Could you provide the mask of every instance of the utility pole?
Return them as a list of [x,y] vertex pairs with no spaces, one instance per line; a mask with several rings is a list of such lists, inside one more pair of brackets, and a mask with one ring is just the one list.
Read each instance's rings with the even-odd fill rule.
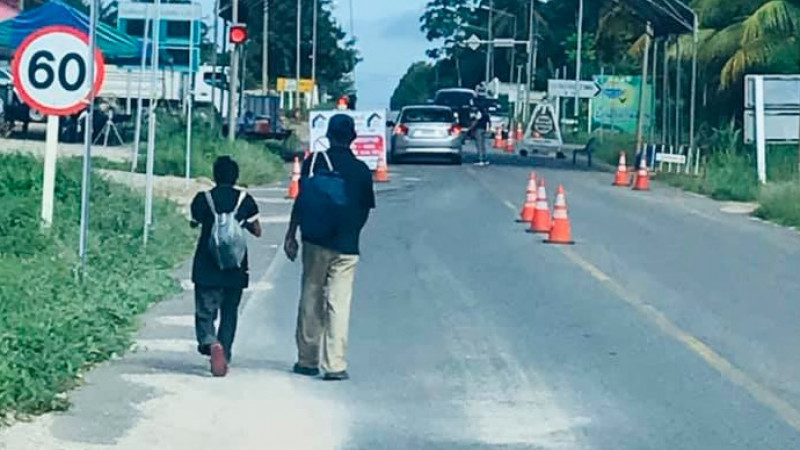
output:
[[314,95],[316,91],[316,82],[317,60],[318,20],[318,0],[313,0],[313,10],[312,33],[312,70],[311,74],[312,86],[312,107],[314,104]]
[[535,19],[535,0],[530,0],[529,11],[529,30],[528,55],[526,71],[527,72],[523,116],[526,126],[529,119],[530,105],[530,92],[533,88],[536,69],[536,53],[538,49],[538,37],[535,32],[535,25],[537,22]]
[[301,29],[302,19],[302,0],[297,0],[296,34],[296,75],[295,98],[295,106],[296,110],[300,110],[300,91],[301,69],[301,41],[302,37],[301,35],[302,27]]
[[491,71],[491,67],[493,48],[493,10],[494,0],[490,0],[488,16],[488,40],[486,56],[485,71],[485,81],[487,88],[490,81]]
[[646,158],[646,153],[643,144],[643,134],[645,115],[644,104],[644,100],[648,78],[649,53],[650,53],[651,36],[653,35],[653,29],[651,24],[649,21],[646,26],[645,41],[645,46],[643,54],[642,75],[639,96],[637,128],[636,141],[636,151],[642,151],[642,158]]
[[222,90],[218,85],[219,78],[217,73],[218,67],[218,40],[220,5],[220,0],[215,0],[214,4],[213,45],[212,59],[213,77],[214,82],[211,87],[212,89],[212,106],[216,106],[216,99],[217,91],[219,88],[220,94],[219,110],[221,117],[223,112],[223,95]]
[[582,44],[583,26],[584,4],[583,0],[579,0],[577,33],[577,48],[576,61],[575,84],[574,111],[574,117],[577,119],[579,115],[579,88],[581,77]]
[[269,0],[263,0],[263,17],[262,60],[262,91],[264,95],[269,94],[269,75],[268,71],[269,39]]
[[[232,45],[230,55],[230,63],[231,79],[229,96],[228,121],[228,142],[234,142],[236,135],[237,104],[236,99],[238,91],[239,65],[238,50],[241,45]],[[238,15],[239,9],[238,0],[232,0],[232,23],[238,23]]]

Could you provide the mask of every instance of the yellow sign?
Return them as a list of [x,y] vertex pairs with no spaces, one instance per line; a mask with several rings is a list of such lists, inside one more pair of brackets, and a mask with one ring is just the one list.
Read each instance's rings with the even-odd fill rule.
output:
[[[297,92],[297,80],[293,78],[282,78],[278,77],[276,83],[277,91],[282,92]],[[312,93],[314,89],[314,83],[312,79],[300,79],[300,93]]]

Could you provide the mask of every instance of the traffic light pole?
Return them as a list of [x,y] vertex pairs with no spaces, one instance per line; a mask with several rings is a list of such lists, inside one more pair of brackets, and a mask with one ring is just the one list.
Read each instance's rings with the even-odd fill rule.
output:
[[[239,64],[238,57],[238,49],[239,45],[232,45],[230,57],[230,67],[231,77],[229,97],[228,120],[228,142],[234,142],[236,134],[236,126],[237,106],[236,99],[238,91]],[[238,0],[232,0],[232,23],[238,23],[238,15],[239,9]]]
[[297,0],[296,40],[296,75],[295,98],[295,104],[294,106],[296,111],[300,111],[300,90],[301,68],[301,41],[302,37],[301,33],[302,27],[302,0]]

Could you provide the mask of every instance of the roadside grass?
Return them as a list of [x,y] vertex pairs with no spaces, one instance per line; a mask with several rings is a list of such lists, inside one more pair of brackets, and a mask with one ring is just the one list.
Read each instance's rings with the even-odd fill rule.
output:
[[81,182],[81,164],[79,159],[65,159],[58,162],[53,228],[43,232],[39,227],[42,163],[28,155],[0,155],[0,207],[4,212],[0,217],[0,420],[65,409],[68,405],[64,392],[78,385],[82,374],[90,367],[124,352],[130,346],[139,314],[154,302],[178,291],[179,287],[170,274],[192,251],[193,233],[173,203],[156,199],[154,203],[155,224],[146,251],[142,246],[143,199],[126,187],[111,183],[96,175],[92,177],[92,204],[88,248],[88,270],[82,282],[77,274],[79,263],[77,256]]
[[[206,115],[196,114],[193,120],[192,134],[191,177],[213,178],[213,162],[219,156],[228,155],[238,162],[240,169],[240,184],[244,186],[252,186],[274,182],[284,176],[284,170],[282,158],[265,144],[258,144],[240,140],[229,142],[221,136],[218,125]],[[186,165],[186,138],[185,123],[182,117],[169,115],[166,111],[159,116],[156,139],[156,151],[154,165],[154,174],[159,175],[184,176]],[[146,128],[142,133],[142,145],[137,170],[143,173],[146,168]]]
[[793,181],[785,181],[766,185],[760,190],[759,206],[754,215],[763,219],[772,221],[781,225],[788,226],[800,227],[800,183]]
[[635,136],[627,134],[604,131],[604,132],[597,131],[590,135],[585,132],[564,135],[565,142],[572,143],[584,144],[593,136],[596,138],[595,143],[595,148],[593,156],[596,160],[616,166],[618,163],[620,152],[625,152],[627,160],[629,164],[633,161],[635,144]]

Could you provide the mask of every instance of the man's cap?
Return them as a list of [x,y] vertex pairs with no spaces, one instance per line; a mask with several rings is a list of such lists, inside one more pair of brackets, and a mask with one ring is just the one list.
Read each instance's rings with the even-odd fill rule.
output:
[[326,135],[329,139],[339,141],[352,141],[356,136],[355,124],[353,118],[346,114],[335,114],[330,118]]

